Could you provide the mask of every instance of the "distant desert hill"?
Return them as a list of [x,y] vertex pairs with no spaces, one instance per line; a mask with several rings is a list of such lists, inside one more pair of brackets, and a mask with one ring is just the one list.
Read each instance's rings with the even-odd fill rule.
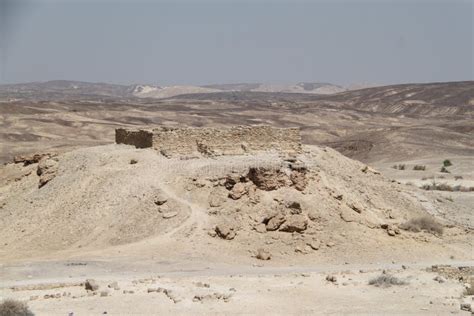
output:
[[103,98],[152,98],[159,99],[172,97],[187,94],[229,92],[229,91],[242,92],[250,91],[261,92],[288,93],[323,94],[331,94],[346,91],[344,87],[328,83],[308,83],[286,84],[272,84],[250,83],[205,85],[206,86],[186,85],[162,86],[142,84],[129,85],[125,85],[102,83],[94,83],[75,81],[58,80],[54,81],[25,83],[17,84],[0,85],[0,97],[21,98],[48,100],[56,99],[78,98],[76,97]]
[[217,101],[269,101],[274,102],[281,101],[289,103],[298,103],[299,109],[304,104],[312,103],[320,106],[337,108],[344,111],[348,109],[378,113],[387,113],[409,115],[472,115],[474,106],[474,81],[466,81],[462,82],[450,82],[440,83],[391,85],[366,88],[357,90],[345,91],[326,95],[322,94],[281,91],[275,91],[271,93],[255,89],[243,91],[232,91],[209,94],[205,93],[175,96],[176,98],[183,99],[212,100]]

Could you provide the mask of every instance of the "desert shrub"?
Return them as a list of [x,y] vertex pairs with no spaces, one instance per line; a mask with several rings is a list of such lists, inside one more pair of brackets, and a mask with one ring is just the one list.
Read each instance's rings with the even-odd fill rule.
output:
[[405,164],[400,164],[396,165],[393,165],[392,168],[394,169],[401,170],[405,170],[406,166]]
[[393,285],[406,285],[409,283],[396,277],[391,275],[386,274],[382,274],[378,276],[369,280],[369,285],[373,285],[377,287],[389,287]]
[[426,166],[424,165],[415,165],[413,168],[413,170],[420,171],[424,171],[426,170]]
[[461,180],[464,178],[461,176],[454,176],[454,179],[457,180]]
[[428,190],[448,191],[451,192],[470,192],[474,191],[474,187],[465,187],[460,185],[456,185],[454,186],[444,183],[437,183],[433,182],[430,184],[425,184],[420,187],[421,189]]
[[400,225],[400,229],[401,228],[405,230],[415,232],[426,231],[434,234],[441,235],[442,235],[443,231],[443,226],[439,223],[433,218],[429,216],[425,216],[413,219],[412,219]]
[[443,166],[446,167],[452,166],[452,164],[450,160],[449,159],[445,159],[443,162]]
[[445,173],[450,173],[448,169],[444,166],[442,168],[441,166],[440,172]]
[[446,197],[446,200],[452,202],[454,202],[454,199],[451,197]]
[[9,299],[4,299],[0,304],[0,315],[3,316],[34,316],[34,315],[29,309],[26,303],[17,300]]

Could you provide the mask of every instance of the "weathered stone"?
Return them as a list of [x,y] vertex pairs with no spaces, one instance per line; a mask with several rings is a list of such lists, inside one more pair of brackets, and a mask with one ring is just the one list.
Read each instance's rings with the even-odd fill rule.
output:
[[160,191],[156,193],[154,197],[154,202],[155,204],[160,206],[164,204],[168,201],[168,199],[167,195]]
[[304,170],[294,170],[291,172],[290,179],[294,186],[296,190],[303,191],[306,187],[308,182],[306,178],[306,171]]
[[225,196],[222,196],[218,190],[214,190],[216,191],[212,191],[208,199],[210,207],[218,207],[222,206],[225,202],[226,201]]
[[286,207],[289,208],[291,213],[294,214],[301,214],[302,212],[302,208],[300,203],[296,201],[288,201],[287,200]]
[[266,230],[271,231],[279,230],[277,229],[285,222],[285,218],[283,214],[278,214],[271,218],[270,218],[266,225]]
[[39,154],[23,155],[15,156],[13,160],[14,163],[23,163],[24,166],[27,166],[31,164],[37,163],[44,158],[50,158],[54,156],[53,154],[47,153],[41,153]]
[[266,225],[262,223],[257,225],[254,228],[255,231],[259,233],[265,233],[267,231],[266,226]]
[[108,288],[111,288],[115,290],[120,290],[120,287],[119,287],[117,282],[115,281],[113,282],[109,284],[108,283]]
[[262,248],[259,248],[257,251],[256,258],[260,260],[270,260],[271,258],[271,253],[266,250]]
[[216,224],[215,231],[219,237],[228,240],[233,240],[236,234],[233,227],[228,223],[221,223],[217,225]]
[[341,219],[342,219],[347,222],[355,222],[359,220],[360,219],[360,215],[352,210],[345,207],[342,207],[340,215]]
[[115,140],[117,144],[124,144],[133,145],[138,148],[143,148],[152,147],[159,152],[165,152],[169,155],[188,155],[198,153],[211,156],[217,153],[225,155],[239,155],[247,153],[275,150],[293,155],[302,152],[301,137],[300,132],[298,128],[277,128],[269,126],[233,126],[216,128],[206,127],[199,128],[187,127],[164,127],[145,130],[146,129],[138,130],[118,128],[115,132]]
[[99,288],[99,286],[97,282],[93,279],[87,279],[84,285],[86,290],[95,291],[97,291]]
[[170,212],[167,212],[162,214],[162,217],[165,219],[169,219],[174,217],[178,215],[178,212],[174,211]]
[[260,168],[250,168],[247,176],[259,189],[267,191],[275,190],[281,187],[290,186],[291,182],[288,177],[285,173],[278,169]]
[[240,183],[236,183],[230,191],[229,193],[229,197],[235,200],[241,199],[240,198],[244,195],[248,193],[248,191],[246,186],[244,183],[238,182]]
[[301,232],[305,230],[306,230],[308,222],[304,215],[292,215],[287,217],[285,221],[281,226],[279,229],[280,231],[289,232]]
[[313,240],[306,243],[308,244],[306,245],[310,246],[311,249],[315,250],[319,250],[321,242],[317,240]]
[[44,159],[40,160],[37,169],[37,175],[40,177],[39,182],[39,188],[43,187],[44,185],[56,177],[56,175],[58,168],[58,162],[56,158],[49,158],[45,157]]

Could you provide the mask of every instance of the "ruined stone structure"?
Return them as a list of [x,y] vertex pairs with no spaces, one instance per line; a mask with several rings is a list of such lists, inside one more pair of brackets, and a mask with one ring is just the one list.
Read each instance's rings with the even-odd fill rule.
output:
[[169,127],[163,127],[152,129],[140,129],[136,130],[120,128],[116,130],[115,138],[117,144],[124,144],[133,145],[137,148],[148,148],[152,147],[167,156],[201,154],[210,156],[217,155],[240,155],[248,153],[255,153],[265,151],[275,151],[286,154],[297,154],[301,152],[301,136],[298,128],[276,128],[269,126],[235,126],[226,128],[201,128],[185,127],[181,128]]

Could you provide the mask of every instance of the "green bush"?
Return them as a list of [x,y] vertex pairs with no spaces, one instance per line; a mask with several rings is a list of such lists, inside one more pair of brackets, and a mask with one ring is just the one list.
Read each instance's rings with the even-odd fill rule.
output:
[[446,167],[452,166],[452,164],[450,160],[449,159],[445,159],[443,162],[443,166]]
[[420,171],[424,171],[426,170],[426,166],[424,165],[415,165],[413,168],[413,170]]

